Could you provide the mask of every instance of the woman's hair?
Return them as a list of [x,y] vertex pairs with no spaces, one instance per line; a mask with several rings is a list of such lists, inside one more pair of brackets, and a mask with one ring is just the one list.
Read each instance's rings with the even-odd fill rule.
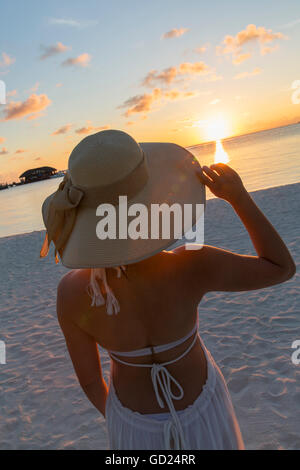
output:
[[[92,301],[91,306],[101,306],[106,304],[106,311],[108,315],[118,314],[120,310],[120,305],[113,292],[107,283],[106,268],[91,268],[90,273],[90,278],[89,283],[87,287],[87,294],[91,297]],[[120,267],[115,267],[112,269],[116,269],[118,277],[121,277],[121,273],[126,269],[122,266]],[[106,295],[106,301],[103,295],[98,281],[102,282]]]

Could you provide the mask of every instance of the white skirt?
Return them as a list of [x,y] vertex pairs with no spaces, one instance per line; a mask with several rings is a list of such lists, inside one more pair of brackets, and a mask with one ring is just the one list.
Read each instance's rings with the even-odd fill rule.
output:
[[[200,394],[194,402],[186,408],[177,412],[185,438],[186,450],[244,450],[244,444],[226,383],[219,368],[200,338],[201,344],[207,358],[207,380]],[[109,446],[111,450],[162,450],[175,449],[170,446],[170,437],[172,422],[170,413],[161,413],[148,415],[139,413],[123,406],[117,396],[113,383],[112,377],[110,377],[109,391],[106,403],[106,424],[108,432]]]

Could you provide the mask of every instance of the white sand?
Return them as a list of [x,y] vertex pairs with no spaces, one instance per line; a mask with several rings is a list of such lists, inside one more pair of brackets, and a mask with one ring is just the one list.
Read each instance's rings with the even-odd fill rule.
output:
[[[39,250],[45,232],[34,232],[29,234],[0,239],[0,259],[1,265],[0,284],[1,302],[0,325],[0,340],[5,340],[7,351],[7,364],[0,367],[0,449],[107,449],[107,439],[104,420],[88,401],[77,382],[56,317],[55,308],[57,283],[67,269],[54,263],[52,256],[39,260]],[[300,449],[300,366],[293,365],[291,358],[293,340],[300,340],[299,292],[299,273],[291,280],[283,284],[262,290],[242,293],[211,293],[204,298],[199,308],[200,320],[200,331],[205,342],[221,368],[229,387],[247,449]],[[300,243],[299,216],[300,184],[296,184],[252,193],[255,200],[270,219],[286,242],[298,265],[300,259]],[[205,243],[242,253],[255,253],[244,228],[229,205],[222,200],[208,200],[205,224]],[[101,358],[105,376],[108,376],[109,360],[107,354],[103,350]]]

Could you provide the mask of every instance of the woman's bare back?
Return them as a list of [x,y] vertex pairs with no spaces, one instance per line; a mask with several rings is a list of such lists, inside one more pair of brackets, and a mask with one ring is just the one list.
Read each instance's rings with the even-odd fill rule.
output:
[[[118,315],[107,315],[104,307],[91,307],[91,300],[86,291],[91,270],[85,269],[71,271],[67,276],[65,294],[68,299],[69,311],[75,324],[86,332],[101,346],[108,350],[121,351],[129,351],[171,342],[182,338],[192,330],[197,320],[197,306],[205,292],[201,290],[201,279],[198,279],[199,287],[197,296],[193,295],[192,290],[185,282],[186,277],[182,276],[181,257],[174,252],[163,252],[147,260],[127,267],[126,274],[118,278],[112,268],[108,270],[108,283],[118,299],[121,309]],[[164,412],[168,410],[160,408],[155,397],[149,368],[131,367],[113,361],[112,370],[112,379],[120,401],[124,406],[141,413]],[[184,389],[184,397],[174,403],[175,409],[183,409],[194,402],[200,393],[207,377],[206,360],[198,339],[189,353],[177,362],[168,366],[169,371]],[[133,358],[126,358],[126,361],[134,363],[160,363],[174,359],[184,352],[194,339],[193,335],[183,343],[167,351],[157,354]]]

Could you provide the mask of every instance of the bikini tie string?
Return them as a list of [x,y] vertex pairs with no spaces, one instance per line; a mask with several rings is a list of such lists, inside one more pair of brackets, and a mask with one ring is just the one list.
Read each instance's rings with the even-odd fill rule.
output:
[[164,425],[164,437],[165,449],[182,450],[188,449],[186,448],[183,432],[179,431],[177,423],[174,422],[173,419],[169,419]]
[[[164,436],[166,449],[171,448],[171,441],[173,437],[175,449],[185,449],[186,447],[185,439],[183,429],[177,414],[172,400],[179,400],[183,398],[184,394],[184,390],[177,380],[175,379],[164,365],[153,363],[151,371],[151,377],[155,393],[158,403],[161,408],[166,407],[159,392],[159,387],[171,414],[171,419],[164,425]],[[180,392],[176,396],[171,389],[172,382]]]
[[[169,407],[173,406],[172,399],[178,400],[183,398],[184,394],[183,389],[179,383],[170,373],[166,367],[160,364],[153,363],[152,367],[151,374],[152,381],[157,400],[161,408],[164,408],[165,406],[161,397],[158,390],[158,384],[160,387],[166,402]],[[179,391],[179,395],[174,395],[171,389],[171,383],[172,381]]]

